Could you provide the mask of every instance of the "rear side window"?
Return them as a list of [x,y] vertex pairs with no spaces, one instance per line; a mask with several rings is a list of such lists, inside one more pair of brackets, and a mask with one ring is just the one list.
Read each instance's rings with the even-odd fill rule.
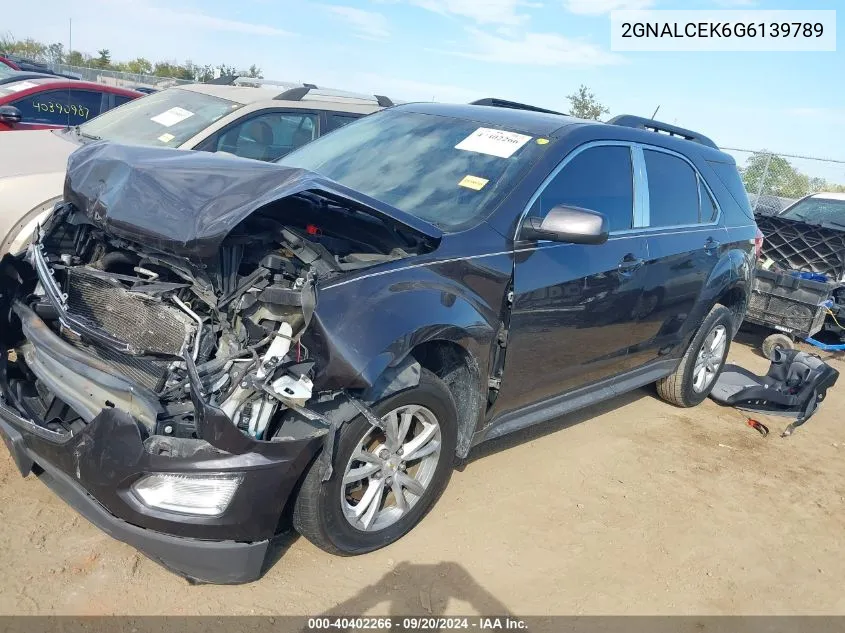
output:
[[648,178],[649,202],[650,211],[649,218],[649,227],[662,227],[695,224],[699,223],[699,206],[698,177],[690,165],[680,158],[666,153],[649,150],[643,150]]
[[575,156],[543,190],[532,210],[532,214],[543,218],[553,206],[564,205],[581,207],[602,213],[607,217],[611,231],[630,230],[633,225],[633,173],[630,149],[624,146],[599,146],[586,149]]
[[329,129],[333,130],[348,124],[361,117],[358,115],[353,115],[329,113],[328,115]]
[[21,111],[23,122],[67,126],[79,125],[99,115],[101,110],[102,93],[92,91],[74,90],[52,90],[34,94],[10,103]]
[[132,100],[132,98],[127,96],[115,94],[113,97],[114,101],[114,106],[112,107],[117,107]]

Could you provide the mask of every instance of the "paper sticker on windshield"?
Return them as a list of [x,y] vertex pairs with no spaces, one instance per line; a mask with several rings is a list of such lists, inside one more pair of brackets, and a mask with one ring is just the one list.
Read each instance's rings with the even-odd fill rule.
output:
[[174,107],[156,116],[151,118],[151,120],[165,127],[170,127],[194,115],[194,113],[185,109],[178,107]]
[[165,133],[158,137],[158,140],[163,143],[168,143],[174,139],[175,137],[174,135],[169,133]]
[[20,82],[10,83],[5,86],[6,90],[13,92],[17,92],[37,87],[37,84],[27,81],[22,81]]
[[476,176],[466,175],[457,185],[478,191],[482,189],[490,180],[482,178]]
[[479,128],[457,145],[455,149],[485,154],[505,158],[509,158],[532,138],[531,136],[488,128]]

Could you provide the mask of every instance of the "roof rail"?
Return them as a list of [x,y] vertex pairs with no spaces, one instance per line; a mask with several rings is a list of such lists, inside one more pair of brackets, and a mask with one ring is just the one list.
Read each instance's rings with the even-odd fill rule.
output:
[[609,124],[653,131],[658,133],[662,132],[673,136],[677,136],[715,149],[719,149],[715,142],[702,134],[666,123],[633,115],[619,115],[606,122]]
[[524,110],[552,114],[567,116],[563,113],[529,105],[505,100],[496,98],[483,98],[470,103],[470,105],[474,105],[489,106],[505,108]]
[[302,86],[288,89],[275,96],[274,100],[300,101],[310,96],[312,99],[325,100],[334,98],[339,99],[346,99],[376,103],[382,107],[390,107],[396,104],[388,97],[381,95],[362,94],[327,88],[319,87],[313,84],[302,84]]

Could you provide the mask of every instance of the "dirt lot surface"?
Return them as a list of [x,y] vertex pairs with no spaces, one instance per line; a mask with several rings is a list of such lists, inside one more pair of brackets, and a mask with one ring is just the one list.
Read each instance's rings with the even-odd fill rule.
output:
[[[782,614],[845,613],[845,472],[845,378],[829,395],[821,411],[790,439],[779,438],[785,419],[760,417],[773,431],[767,439],[748,427],[743,413],[708,402],[693,410],[676,410],[644,389],[476,450],[464,471],[455,473],[443,498],[421,525],[395,545],[360,558],[338,558],[325,554],[303,539],[291,538],[277,562],[261,581],[245,586],[192,586],[87,523],[32,476],[22,480],[4,448],[0,448],[0,597],[0,614],[421,614]],[[769,364],[748,345],[734,344],[730,360],[763,374]]]

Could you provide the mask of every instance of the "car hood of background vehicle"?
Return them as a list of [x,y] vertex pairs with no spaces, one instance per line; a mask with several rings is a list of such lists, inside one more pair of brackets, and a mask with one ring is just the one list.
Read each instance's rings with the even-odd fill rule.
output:
[[68,156],[79,146],[64,136],[64,132],[49,130],[33,130],[29,131],[19,131],[3,132],[0,138],[0,177],[6,177],[44,173],[63,172],[66,168]]
[[156,249],[206,263],[216,259],[222,242],[233,228],[259,208],[286,197],[310,190],[343,204],[398,223],[429,239],[438,240],[443,234],[437,227],[310,171],[235,157],[175,149],[128,146],[105,142],[97,142],[79,148],[68,160],[64,197],[95,224],[114,236],[132,240]]

